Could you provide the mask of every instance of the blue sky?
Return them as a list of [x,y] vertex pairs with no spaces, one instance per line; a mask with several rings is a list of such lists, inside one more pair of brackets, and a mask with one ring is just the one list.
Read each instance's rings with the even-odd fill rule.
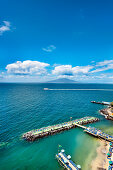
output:
[[3,82],[34,82],[45,81],[62,77],[70,78],[82,82],[97,82],[102,83],[104,82],[113,83],[113,9],[113,0],[22,0],[18,1],[12,0],[0,0],[0,81]]

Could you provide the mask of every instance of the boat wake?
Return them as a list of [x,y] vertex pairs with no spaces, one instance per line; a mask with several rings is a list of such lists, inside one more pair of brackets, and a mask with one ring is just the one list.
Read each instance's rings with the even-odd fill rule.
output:
[[44,90],[55,90],[55,91],[59,90],[57,91],[61,90],[65,90],[70,91],[68,90],[81,91],[113,91],[113,89],[54,89],[44,88]]

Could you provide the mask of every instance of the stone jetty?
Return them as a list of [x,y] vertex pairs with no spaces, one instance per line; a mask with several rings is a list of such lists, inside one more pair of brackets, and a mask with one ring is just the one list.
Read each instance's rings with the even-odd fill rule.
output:
[[66,122],[59,124],[45,127],[38,129],[32,130],[23,134],[22,136],[25,140],[32,141],[36,140],[37,139],[42,138],[46,136],[52,135],[56,133],[61,132],[65,130],[67,130],[77,127],[77,126],[84,129],[87,127],[83,126],[81,126],[89,123],[92,123],[98,121],[99,121],[99,119],[95,117],[85,117],[83,118],[74,120],[67,122]]

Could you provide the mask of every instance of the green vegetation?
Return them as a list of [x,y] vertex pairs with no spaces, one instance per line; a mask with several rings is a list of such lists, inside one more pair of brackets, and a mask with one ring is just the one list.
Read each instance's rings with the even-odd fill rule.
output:
[[111,107],[113,107],[113,102],[110,103]]

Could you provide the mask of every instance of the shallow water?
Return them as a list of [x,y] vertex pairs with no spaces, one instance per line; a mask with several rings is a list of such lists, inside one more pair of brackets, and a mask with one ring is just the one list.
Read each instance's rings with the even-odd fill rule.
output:
[[[0,142],[9,142],[0,147],[0,170],[10,170],[14,169],[31,170],[29,169],[36,170],[34,169],[41,170],[58,170],[62,169],[55,158],[55,154],[57,153],[58,149],[58,144],[62,145],[66,152],[72,156],[72,160],[81,165],[83,170],[90,170],[90,164],[92,160],[96,155],[96,148],[99,144],[98,140],[91,136],[83,132],[83,130],[78,128],[73,129],[51,136],[38,140],[32,143],[27,142],[21,139],[21,135],[25,132],[33,129],[66,121],[69,121],[70,117],[73,117],[73,119],[80,118],[86,116],[94,116],[99,117],[101,121],[91,125],[97,127],[108,133],[113,135],[113,122],[105,119],[97,110],[104,108],[105,106],[94,104],[89,101],[93,100],[98,101],[108,101],[108,102],[113,100],[113,85],[91,84],[0,84]],[[46,91],[42,88],[59,89],[111,89],[110,90],[79,90],[72,90]]]

